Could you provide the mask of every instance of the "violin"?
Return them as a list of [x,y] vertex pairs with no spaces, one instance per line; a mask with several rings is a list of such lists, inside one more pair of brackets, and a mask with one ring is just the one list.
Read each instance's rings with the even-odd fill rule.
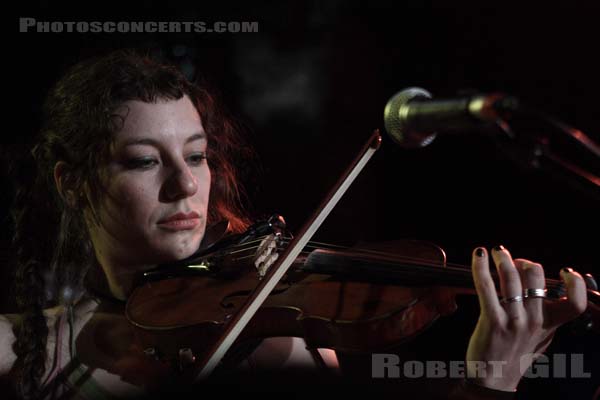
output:
[[[287,232],[283,218],[277,215],[251,226],[244,234],[227,235],[227,222],[218,224],[208,231],[199,250],[187,259],[161,266],[143,273],[138,279],[126,305],[126,318],[134,327],[139,342],[147,355],[169,365],[184,377],[198,380],[208,376],[218,365],[228,365],[230,350],[261,338],[284,336],[302,337],[310,348],[328,348],[345,353],[368,353],[389,349],[419,334],[441,315],[451,313],[456,294],[476,294],[470,268],[447,263],[444,251],[434,244],[410,240],[400,240],[356,248],[346,248],[308,241],[382,142],[376,130],[313,215],[293,238]],[[599,327],[600,291],[589,276],[588,298],[589,305],[584,317],[587,328]],[[565,296],[565,292],[560,281],[546,280],[547,301]]]
[[[444,251],[432,243],[413,240],[397,240],[356,248],[347,248],[319,243],[310,243],[275,287],[238,338],[232,348],[241,348],[257,339],[281,336],[302,337],[310,348],[329,348],[341,353],[356,354],[385,351],[411,339],[429,327],[438,317],[450,313],[448,306],[458,294],[476,295],[470,267],[447,263]],[[221,241],[207,245],[191,257],[143,273],[126,305],[126,315],[147,354],[168,363],[181,372],[198,368],[195,364],[207,350],[206,345],[217,340],[227,322],[243,304],[291,238],[283,233],[283,219],[276,215],[254,225],[243,234],[225,236]],[[588,288],[589,308],[581,318],[586,328],[597,329],[600,306],[600,292]],[[565,296],[565,290],[560,281],[546,279],[547,301]],[[215,226],[216,231],[224,231],[224,225]]]

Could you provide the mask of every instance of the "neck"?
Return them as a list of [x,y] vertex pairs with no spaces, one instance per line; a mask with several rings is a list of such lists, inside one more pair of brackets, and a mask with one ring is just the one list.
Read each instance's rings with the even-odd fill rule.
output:
[[123,302],[126,301],[134,287],[134,281],[139,271],[146,270],[154,266],[140,265],[136,266],[123,262],[119,262],[115,260],[108,260],[97,255],[99,264],[89,276],[88,283],[92,290],[100,297],[105,299],[116,300]]
[[111,296],[112,297],[119,300],[124,301],[127,299],[129,293],[131,292],[133,284],[133,278],[132,274],[115,274],[114,271],[105,271],[107,277],[108,289]]

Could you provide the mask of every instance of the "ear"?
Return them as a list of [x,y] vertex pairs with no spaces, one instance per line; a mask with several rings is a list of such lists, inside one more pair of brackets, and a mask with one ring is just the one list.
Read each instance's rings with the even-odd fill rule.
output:
[[57,190],[62,199],[71,207],[74,208],[77,206],[77,198],[76,194],[74,190],[71,186],[68,177],[70,168],[69,164],[63,161],[59,161],[55,164],[54,171],[54,179]]

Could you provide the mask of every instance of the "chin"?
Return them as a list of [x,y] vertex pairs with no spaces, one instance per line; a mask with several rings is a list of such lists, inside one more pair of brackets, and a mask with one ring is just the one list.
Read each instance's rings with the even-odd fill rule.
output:
[[183,259],[189,257],[197,251],[204,235],[204,229],[200,232],[195,232],[191,235],[171,234],[167,236],[161,235],[153,237],[148,243],[149,246],[147,254],[154,254],[158,261],[153,262],[158,264],[171,262]]
[[191,241],[180,241],[164,249],[164,254],[169,260],[167,261],[175,261],[183,259],[188,257],[195,253],[198,249],[200,244],[200,240],[193,240]]

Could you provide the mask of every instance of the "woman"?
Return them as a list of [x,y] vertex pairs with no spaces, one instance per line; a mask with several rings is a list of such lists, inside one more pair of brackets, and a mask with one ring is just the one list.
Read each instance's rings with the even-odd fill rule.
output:
[[[228,218],[234,232],[242,232],[249,223],[240,208],[235,169],[229,158],[244,148],[235,140],[235,130],[206,90],[190,84],[175,70],[129,52],[122,51],[75,65],[58,83],[45,102],[45,121],[39,140],[32,153],[36,166],[35,181],[19,190],[15,204],[16,246],[18,254],[17,293],[22,315],[0,318],[0,375],[9,374],[22,397],[88,398],[136,396],[163,383],[165,371],[148,361],[136,343],[130,326],[123,316],[123,304],[132,289],[134,275],[160,263],[186,258],[198,249],[209,224]],[[525,260],[513,260],[507,250],[499,246],[490,253],[501,277],[501,295],[508,301],[500,303],[488,269],[488,253],[481,247],[473,252],[473,272],[482,311],[465,358],[483,363],[469,363],[470,368],[483,368],[488,374],[474,373],[469,385],[455,389],[457,396],[502,396],[515,390],[523,372],[519,367],[520,355],[542,351],[548,344],[556,327],[582,313],[586,306],[585,285],[580,275],[568,269],[561,272],[569,295],[558,303],[544,304],[542,298],[521,298],[524,290],[545,287],[542,266]],[[311,357],[295,342],[266,341],[250,357],[253,363],[311,365]],[[494,374],[489,360],[507,363],[503,374]],[[322,351],[319,355],[334,369],[337,362],[332,352]],[[286,348],[282,359],[277,354],[280,348]]]

